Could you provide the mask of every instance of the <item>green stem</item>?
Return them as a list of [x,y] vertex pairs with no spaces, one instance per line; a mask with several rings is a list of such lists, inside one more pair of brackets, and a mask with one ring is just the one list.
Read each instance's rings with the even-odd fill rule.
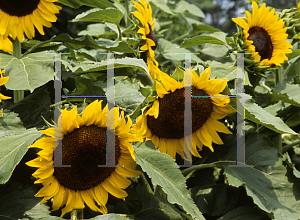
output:
[[282,136],[283,135],[279,134],[274,138],[274,143],[276,147],[277,148],[279,153],[281,154],[283,152],[282,147]]
[[146,185],[148,190],[151,194],[155,194],[154,193],[147,179],[144,174],[144,172],[141,176],[141,177],[143,181]]
[[[14,56],[19,59],[21,58],[21,43],[18,39],[17,37],[14,41],[13,39],[13,56]],[[22,90],[16,90],[12,91],[14,92],[14,103],[16,103],[20,101],[24,98],[24,91]]]
[[76,210],[77,209],[73,210],[72,209],[71,216],[71,220],[83,220],[83,210],[82,209]]
[[71,220],[78,220],[77,215],[77,210],[72,210],[71,215]]
[[26,55],[30,53],[39,47],[43,45],[51,42],[51,40],[47,40],[42,42],[41,42],[35,45],[26,51],[22,56],[22,58],[26,56]]
[[125,5],[126,14],[125,19],[125,23],[126,29],[129,25],[128,26],[129,20],[129,7],[128,0],[126,0],[124,1]]
[[212,163],[208,164],[204,164],[196,166],[197,165],[190,167],[189,167],[181,171],[183,176],[187,176],[190,173],[197,170],[209,168],[218,167],[222,168],[222,167],[216,164]]
[[54,108],[56,105],[60,104],[64,104],[69,102],[69,100],[67,99],[65,100],[64,100],[60,102],[50,105],[50,108]]
[[118,37],[119,40],[122,41],[122,33],[120,28],[119,25],[117,25],[118,33],[119,36]]
[[296,141],[287,145],[282,148],[282,153],[286,152],[288,150],[294,146],[299,145],[300,145],[300,140],[299,140],[297,141]]

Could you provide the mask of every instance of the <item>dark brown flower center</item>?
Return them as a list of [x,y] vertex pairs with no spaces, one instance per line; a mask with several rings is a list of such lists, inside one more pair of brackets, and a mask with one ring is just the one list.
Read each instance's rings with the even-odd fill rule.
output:
[[40,1],[41,0],[0,0],[0,9],[7,14],[11,15],[12,16],[16,16],[20,17],[25,16],[32,13],[37,8]]
[[254,47],[255,45],[255,51],[258,52],[261,57],[261,60],[266,59],[271,59],[273,51],[273,47],[271,39],[267,32],[263,28],[255,26],[251,28],[250,28],[248,32],[249,34],[248,40],[254,41],[253,42]]
[[[162,98],[158,98],[159,104],[159,115],[156,120],[153,116],[147,116],[147,126],[151,131],[153,135],[160,137],[172,139],[179,139],[184,137],[184,111],[185,107],[184,104],[185,100],[184,93],[184,88],[178,89],[171,93],[167,94]],[[211,114],[213,106],[212,102],[210,98],[192,98],[192,132],[196,131],[203,126]],[[203,90],[192,87],[192,95],[208,95]]]
[[155,44],[156,45],[151,47],[153,51],[154,50],[157,48],[158,41],[157,37],[152,29],[151,25],[148,23],[149,28],[150,30],[149,34],[146,35],[146,38],[151,39],[154,41]]
[[[95,124],[90,126],[82,126],[65,135],[62,141],[62,165],[71,165],[71,167],[55,167],[53,175],[57,178],[58,182],[65,187],[74,190],[85,190],[96,186],[108,178],[115,169],[115,167],[98,167],[98,165],[106,165],[106,129],[97,127]],[[121,153],[120,150],[118,137],[115,135],[115,163],[117,164]]]

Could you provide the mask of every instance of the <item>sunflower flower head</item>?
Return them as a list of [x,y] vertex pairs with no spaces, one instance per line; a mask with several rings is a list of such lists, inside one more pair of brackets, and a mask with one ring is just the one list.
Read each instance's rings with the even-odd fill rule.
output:
[[[167,84],[174,81],[173,77],[172,80],[168,79],[164,79],[160,82],[156,81],[161,87],[159,97],[153,102],[152,106],[139,117],[133,127],[133,131],[138,136],[147,140],[151,140],[162,153],[166,153],[175,159],[176,152],[184,159],[184,145],[189,143],[184,143],[184,108],[185,96],[184,81],[175,83]],[[210,66],[199,77],[194,71],[188,70],[192,77],[192,95],[200,98],[192,98],[192,146],[187,146],[194,156],[200,157],[198,150],[202,150],[203,145],[209,148],[213,151],[212,142],[219,144],[224,144],[216,132],[231,134],[225,125],[218,121],[234,111],[229,105],[230,99],[226,97],[224,98],[217,98],[227,85],[227,79],[213,79],[209,80],[210,72]],[[171,78],[168,74],[165,78]]]
[[[3,72],[4,74],[5,70],[1,70],[1,58],[0,61],[0,86],[4,85],[9,79],[9,77],[3,77]],[[0,93],[0,103],[2,100],[11,99],[11,97],[5,96],[4,95]],[[2,113],[1,115],[1,110],[0,112],[0,117],[3,117]]]
[[52,26],[51,22],[56,22],[57,18],[55,14],[59,13],[61,7],[53,4],[59,0],[31,0],[21,1],[1,0],[0,5],[0,33],[5,39],[10,33],[13,39],[17,38],[21,43],[24,39],[24,33],[26,34],[27,38],[32,39],[35,35],[35,31],[34,26],[38,30],[40,34],[44,35],[43,26],[50,28]]
[[297,6],[299,13],[300,11],[300,1]]
[[133,7],[134,7],[139,11],[137,12],[131,12],[140,22],[141,26],[137,32],[137,33],[142,34],[142,39],[145,40],[145,44],[139,50],[148,51],[147,55],[153,58],[154,56],[154,50],[156,49],[157,45],[157,38],[153,30],[155,25],[155,19],[152,18],[152,9],[150,5],[151,4],[148,4],[147,0],[140,0],[140,3],[133,1]]
[[257,4],[254,0],[252,3],[253,8],[252,15],[246,10],[246,18],[233,18],[232,20],[243,29],[244,42],[247,47],[247,50],[252,53],[251,58],[259,63],[260,66],[268,66],[272,65],[281,66],[282,63],[288,59],[285,55],[292,52],[291,48],[292,46],[286,39],[288,35],[286,32],[288,28],[284,28],[284,21],[281,19],[278,20],[278,16],[275,12],[275,9],[269,10],[269,7],[266,7],[265,2],[259,9]]
[[102,111],[101,104],[98,100],[92,103],[85,108],[81,117],[77,113],[77,105],[71,111],[63,110],[58,125],[62,130],[62,151],[61,160],[63,165],[69,165],[72,167],[60,167],[52,166],[54,163],[53,155],[56,141],[54,141],[54,128],[49,128],[42,131],[47,137],[41,138],[28,148],[40,148],[37,158],[26,163],[29,166],[39,168],[32,175],[39,179],[34,183],[41,183],[44,187],[34,196],[39,197],[44,197],[41,203],[53,197],[53,203],[52,207],[53,211],[63,207],[61,216],[75,209],[83,209],[87,205],[94,211],[100,212],[104,214],[108,212],[106,206],[108,199],[108,193],[115,197],[123,199],[128,196],[125,190],[132,182],[125,177],[137,177],[142,172],[135,170],[136,166],[133,148],[129,142],[137,141],[141,140],[134,135],[129,133],[132,122],[128,116],[126,122],[123,111],[119,116],[119,108],[115,107],[109,111],[114,111],[115,139],[115,159],[116,167],[100,167],[97,165],[106,165],[106,159],[106,118],[109,110],[106,106]]

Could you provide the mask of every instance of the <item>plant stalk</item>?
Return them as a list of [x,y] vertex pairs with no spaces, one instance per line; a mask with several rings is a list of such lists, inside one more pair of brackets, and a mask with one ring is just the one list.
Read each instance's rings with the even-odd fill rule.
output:
[[76,210],[78,209],[74,209],[73,211],[72,209],[71,216],[71,220],[83,220],[83,210],[82,209]]
[[[17,39],[19,38],[17,38],[13,40],[13,56],[14,56],[19,59],[21,58],[21,42]],[[14,95],[14,103],[16,103],[20,101],[24,98],[24,91],[22,90],[15,90],[13,91]]]

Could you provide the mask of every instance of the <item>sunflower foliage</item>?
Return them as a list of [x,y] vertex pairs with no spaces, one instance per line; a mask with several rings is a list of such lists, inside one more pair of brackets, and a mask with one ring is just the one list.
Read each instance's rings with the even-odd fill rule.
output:
[[[236,33],[227,33],[209,25],[205,14],[201,9],[209,7],[206,1],[163,0],[41,0],[15,4],[14,1],[2,0],[0,8],[0,219],[46,220],[50,219],[88,219],[92,220],[119,219],[153,220],[158,219],[233,220],[300,219],[300,35],[300,5],[284,9],[276,9],[261,2],[245,3],[251,10],[232,20],[236,25]],[[61,149],[61,158],[56,159],[56,149]],[[242,54],[243,70],[240,65],[238,54]],[[116,166],[103,166],[112,160]],[[113,68],[114,79],[107,78]],[[190,115],[184,110],[190,105]],[[187,98],[191,91],[191,103]],[[245,80],[238,79],[241,73]]]

